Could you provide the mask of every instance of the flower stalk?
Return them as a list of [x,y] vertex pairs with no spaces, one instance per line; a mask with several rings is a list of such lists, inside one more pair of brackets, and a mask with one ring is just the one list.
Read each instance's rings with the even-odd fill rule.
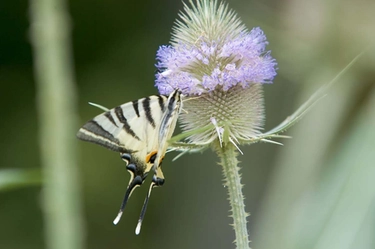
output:
[[233,227],[235,231],[235,235],[236,239],[235,242],[238,249],[246,249],[250,248],[249,243],[247,226],[247,222],[246,218],[250,215],[245,212],[244,197],[242,193],[241,174],[240,176],[237,157],[238,153],[235,147],[229,143],[215,149],[217,153],[220,158],[220,165],[222,166],[224,179],[224,184],[228,190],[229,200],[231,208],[230,212],[233,219]]

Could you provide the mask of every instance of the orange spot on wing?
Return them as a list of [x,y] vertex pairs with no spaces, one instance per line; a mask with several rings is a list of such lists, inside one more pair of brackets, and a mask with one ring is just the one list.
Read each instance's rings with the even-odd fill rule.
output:
[[151,160],[153,156],[155,156],[157,153],[157,151],[153,151],[151,152],[147,155],[146,156],[146,161],[145,159],[146,163],[150,163]]

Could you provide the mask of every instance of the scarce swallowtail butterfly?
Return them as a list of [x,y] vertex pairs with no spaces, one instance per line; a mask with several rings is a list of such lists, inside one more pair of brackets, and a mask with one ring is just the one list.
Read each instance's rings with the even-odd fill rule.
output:
[[153,178],[143,205],[135,232],[139,234],[151,192],[153,187],[162,186],[164,182],[164,178],[161,167],[161,164],[168,146],[168,141],[171,137],[174,131],[179,114],[182,108],[182,95],[179,90],[175,90],[169,96],[155,95],[123,104],[99,115],[86,123],[77,133],[77,137],[82,140],[98,144],[114,151],[119,152],[122,160],[126,162],[126,167],[131,176],[125,195],[118,214],[113,223],[118,224],[128,200],[135,188],[140,186],[145,180],[151,169],[154,173]]

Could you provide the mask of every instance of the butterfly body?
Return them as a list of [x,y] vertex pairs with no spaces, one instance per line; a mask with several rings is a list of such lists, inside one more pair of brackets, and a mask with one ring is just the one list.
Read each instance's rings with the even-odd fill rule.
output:
[[168,141],[171,137],[175,128],[178,116],[182,108],[182,96],[180,90],[175,90],[169,96],[159,95],[155,95],[123,104],[99,115],[86,123],[77,133],[77,137],[82,140],[98,144],[111,150],[119,152],[122,160],[126,162],[127,168],[131,176],[119,213],[114,221],[114,225],[118,223],[127,202],[134,189],[142,184],[152,169],[154,173],[152,180],[145,202],[142,209],[136,232],[138,235],[147,206],[148,201],[153,187],[160,186],[164,183],[164,177],[161,168],[161,164],[168,147]]

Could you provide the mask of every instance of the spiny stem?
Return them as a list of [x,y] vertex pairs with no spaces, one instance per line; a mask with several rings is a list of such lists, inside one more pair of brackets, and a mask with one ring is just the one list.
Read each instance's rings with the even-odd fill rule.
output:
[[228,190],[229,198],[233,220],[233,225],[235,233],[237,249],[249,249],[249,241],[247,228],[246,223],[247,223],[246,218],[249,214],[245,212],[244,198],[242,192],[241,177],[239,172],[238,161],[236,157],[238,153],[237,153],[235,148],[232,144],[228,143],[221,147],[216,150],[221,160],[220,165],[222,165],[223,169],[224,180]]

